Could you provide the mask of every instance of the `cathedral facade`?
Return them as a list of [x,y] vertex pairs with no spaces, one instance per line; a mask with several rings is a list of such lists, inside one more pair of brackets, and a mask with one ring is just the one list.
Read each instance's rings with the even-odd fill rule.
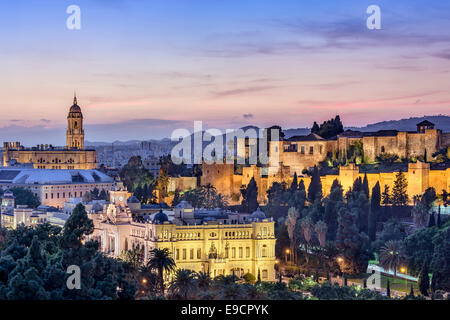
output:
[[27,148],[21,145],[20,142],[4,142],[3,149],[3,166],[7,167],[16,164],[32,164],[33,168],[44,169],[95,169],[98,167],[96,150],[92,149],[85,149],[84,142],[83,115],[80,108],[77,103],[77,98],[74,97],[73,105],[70,108],[67,120],[66,146],[62,148],[55,147],[47,144],[42,144],[35,147]]

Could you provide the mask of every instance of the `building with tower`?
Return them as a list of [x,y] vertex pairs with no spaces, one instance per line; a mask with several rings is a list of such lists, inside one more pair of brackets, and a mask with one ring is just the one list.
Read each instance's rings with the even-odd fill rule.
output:
[[[176,262],[177,268],[181,268],[208,273],[213,277],[221,275],[231,275],[242,276],[247,273],[251,273],[256,277],[259,273],[263,281],[275,281],[275,246],[274,221],[270,218],[266,218],[265,214],[259,209],[253,213],[240,213],[219,209],[210,210],[193,208],[189,203],[183,201],[174,208],[174,218],[169,217],[167,212],[162,211],[148,216],[134,216],[127,204],[127,192],[122,183],[118,182],[110,193],[111,202],[105,205],[101,213],[90,213],[88,217],[94,221],[94,231],[88,238],[100,242],[100,250],[114,257],[119,257],[124,251],[138,248],[143,250],[145,262],[149,259],[149,251],[155,248],[162,249],[167,248]],[[167,275],[166,281],[170,280],[171,275]]]
[[92,149],[85,149],[84,142],[83,115],[75,95],[73,104],[70,108],[67,118],[66,147],[57,147],[47,144],[42,144],[29,148],[22,146],[20,142],[4,142],[3,147],[3,166],[6,167],[18,165],[29,165],[35,168],[42,169],[95,169],[98,167],[96,150]]

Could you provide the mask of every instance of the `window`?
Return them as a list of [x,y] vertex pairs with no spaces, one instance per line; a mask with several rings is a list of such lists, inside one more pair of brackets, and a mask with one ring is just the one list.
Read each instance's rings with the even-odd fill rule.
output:
[[175,259],[178,260],[179,260],[179,249],[176,249],[176,254]]
[[288,145],[284,145],[284,152],[297,152],[298,150],[298,145],[296,144],[290,144]]
[[313,150],[314,150],[313,146],[310,146],[309,150],[309,154],[313,154]]
[[199,247],[197,250],[197,259],[201,259],[201,250]]
[[268,272],[265,268],[263,271],[262,269],[262,279],[267,279],[268,277]]
[[384,153],[385,151],[385,147],[383,146],[381,146],[381,152]]
[[236,258],[236,249],[234,246],[232,249],[232,258]]
[[186,253],[187,255],[186,249],[183,249],[183,260],[186,260]]
[[267,247],[268,246],[264,245],[262,247],[262,256],[263,258],[267,257]]
[[239,258],[242,259],[243,257],[243,248],[241,247],[239,247]]
[[323,148],[323,146],[319,146],[319,153],[322,154]]
[[301,146],[301,154],[305,154],[305,146]]
[[246,247],[246,258],[249,258],[250,256],[250,247]]
[[194,258],[194,249],[190,249],[190,259],[193,260]]

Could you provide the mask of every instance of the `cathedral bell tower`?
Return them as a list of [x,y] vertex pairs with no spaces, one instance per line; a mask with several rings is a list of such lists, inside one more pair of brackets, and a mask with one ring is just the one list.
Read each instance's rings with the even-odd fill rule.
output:
[[77,99],[75,94],[73,104],[70,109],[67,119],[68,120],[68,124],[66,136],[67,146],[66,144],[67,149],[73,149],[84,150],[84,137],[83,120],[83,116],[80,108],[77,104]]

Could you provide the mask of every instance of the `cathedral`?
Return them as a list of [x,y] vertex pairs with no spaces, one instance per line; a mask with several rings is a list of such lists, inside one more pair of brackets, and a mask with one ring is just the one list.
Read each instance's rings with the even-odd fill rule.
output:
[[61,148],[46,144],[40,144],[35,147],[27,148],[21,145],[20,142],[4,142],[3,151],[3,166],[7,167],[22,164],[31,164],[34,168],[43,169],[95,169],[98,167],[96,150],[92,149],[85,149],[84,144],[83,115],[75,95],[73,104],[70,108],[67,118],[66,146]]

